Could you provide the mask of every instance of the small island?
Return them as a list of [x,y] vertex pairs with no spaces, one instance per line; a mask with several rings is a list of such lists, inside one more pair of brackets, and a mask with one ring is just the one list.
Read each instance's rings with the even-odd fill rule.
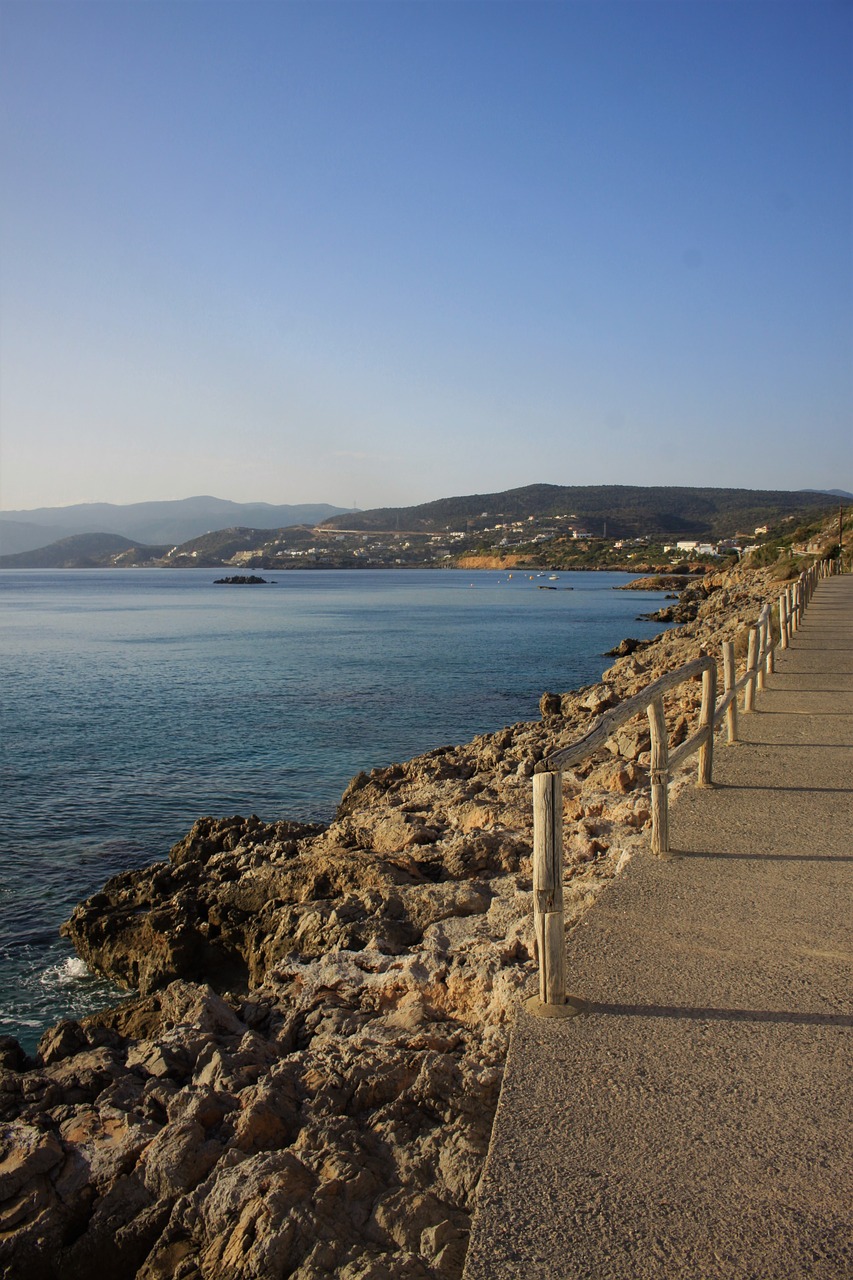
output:
[[234,575],[215,580],[213,585],[269,585],[268,580],[256,575]]

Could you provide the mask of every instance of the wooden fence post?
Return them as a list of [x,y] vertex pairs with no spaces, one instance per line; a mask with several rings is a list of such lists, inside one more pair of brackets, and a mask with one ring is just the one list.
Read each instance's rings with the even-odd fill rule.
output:
[[756,659],[756,686],[759,691],[764,690],[766,657],[768,649],[769,626],[766,616],[761,616],[758,626],[759,641]]
[[766,622],[766,645],[765,668],[766,673],[771,674],[775,672],[775,654],[777,645],[777,641],[774,637],[774,619],[772,605],[768,601],[764,607],[764,611]]
[[789,637],[788,632],[788,623],[786,593],[779,595],[778,607],[779,613],[780,637],[780,644],[782,649],[787,649]]
[[667,733],[662,698],[657,696],[647,707],[651,738],[651,761],[650,766],[652,827],[651,842],[652,852],[658,855],[666,854],[669,849],[668,814],[668,752]]
[[[733,687],[736,681],[736,671],[734,649],[734,644],[729,641],[723,643],[724,690],[727,694]],[[737,728],[737,698],[735,694],[729,703],[726,711],[727,737],[729,744],[738,741]]]
[[539,997],[542,1005],[564,1005],[566,1000],[564,907],[563,900],[562,793],[562,774],[558,772],[544,772],[533,776],[534,836],[533,871],[534,924],[539,954]]
[[750,712],[754,711],[754,704],[756,680],[756,672],[758,648],[758,628],[752,627],[749,632],[747,671],[748,678],[744,691],[744,712]]
[[710,786],[712,782],[714,718],[716,706],[717,676],[716,665],[714,663],[702,673],[702,700],[699,721],[699,729],[707,728],[708,734],[707,739],[699,749],[698,756],[698,771],[697,780],[699,786]]

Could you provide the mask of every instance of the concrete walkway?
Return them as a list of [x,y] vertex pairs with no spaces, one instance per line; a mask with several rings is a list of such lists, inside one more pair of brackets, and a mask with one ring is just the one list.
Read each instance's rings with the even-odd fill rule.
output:
[[740,715],[741,743],[715,746],[714,788],[684,792],[670,814],[674,861],[637,856],[568,937],[568,989],[592,1001],[590,1013],[570,1020],[543,1020],[519,1011],[474,1223],[464,1280],[628,1280],[748,1280],[853,1277],[853,1113],[851,1106],[853,859],[853,575],[822,581],[789,650],[782,653],[752,716]]

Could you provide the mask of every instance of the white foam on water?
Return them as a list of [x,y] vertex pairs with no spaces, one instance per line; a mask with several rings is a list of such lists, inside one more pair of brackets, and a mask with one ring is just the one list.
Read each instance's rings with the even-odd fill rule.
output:
[[72,956],[49,966],[39,977],[39,982],[46,987],[58,986],[63,987],[70,986],[81,980],[92,976],[85,962],[80,957]]

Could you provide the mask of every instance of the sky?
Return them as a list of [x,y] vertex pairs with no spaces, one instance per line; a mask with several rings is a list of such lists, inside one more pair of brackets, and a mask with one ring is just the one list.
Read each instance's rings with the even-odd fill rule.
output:
[[844,0],[501,0],[0,0],[0,507],[7,510],[95,501],[123,503],[210,494],[238,501],[321,502],[368,508],[534,484],[664,484],[853,489],[853,3]]

